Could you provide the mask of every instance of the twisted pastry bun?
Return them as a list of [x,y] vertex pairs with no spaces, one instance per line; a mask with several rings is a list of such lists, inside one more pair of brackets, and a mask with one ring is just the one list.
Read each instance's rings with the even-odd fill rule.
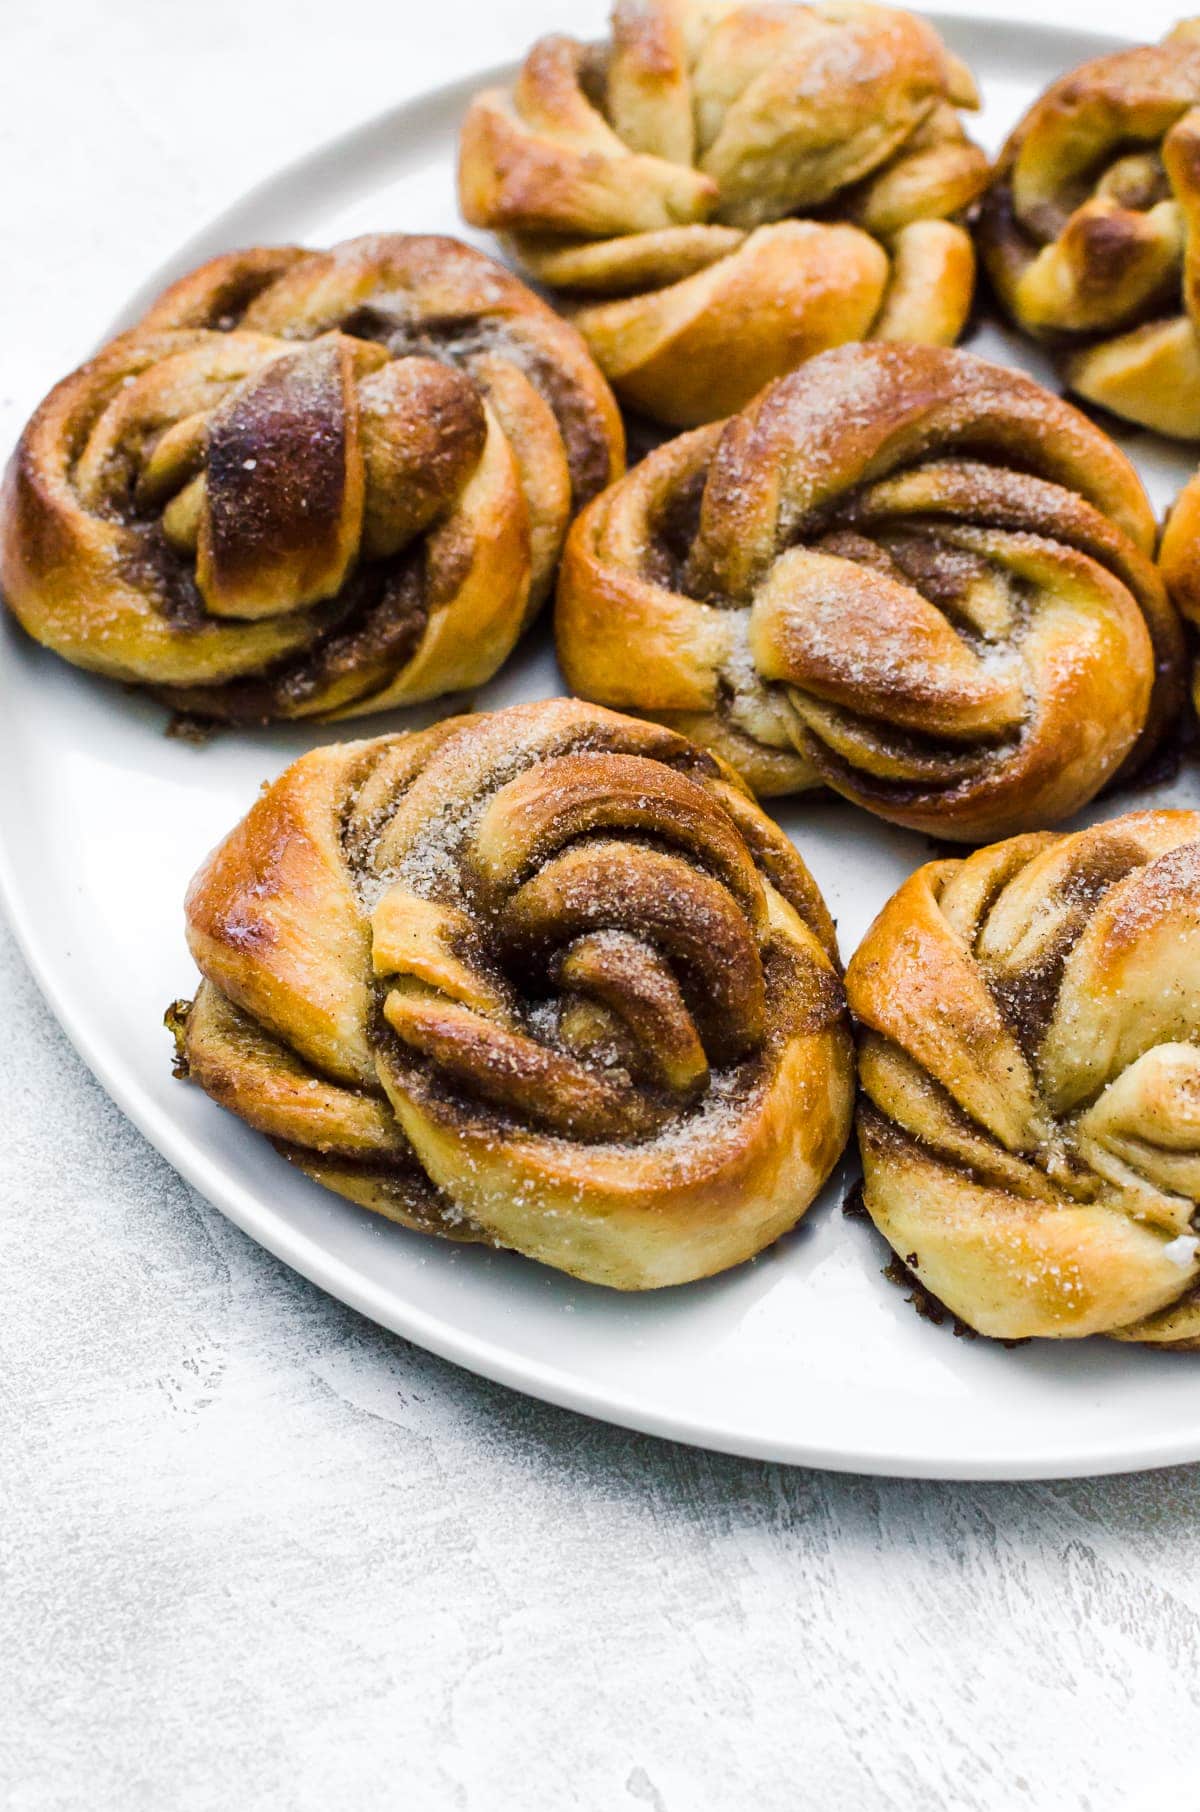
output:
[[740,415],[665,444],[584,511],[568,539],[556,607],[560,663],[576,693],[663,720],[727,757],[761,795],[825,784],[879,816],[933,835],[972,841],[1055,822],[1085,804],[1121,767],[1145,756],[1181,703],[1182,633],[1152,561],[1155,521],[1135,470],[1099,429],[1027,378],[957,351],[872,344],[833,349],[767,389]]
[[795,849],[716,760],[672,733],[573,701],[555,700],[308,753],[269,788],[196,876],[186,902],[190,946],[205,979],[192,1006],[175,1016],[185,1068],[214,1098],[277,1141],[290,1159],[326,1186],[411,1228],[513,1248],[590,1281],[639,1290],[702,1277],[749,1258],[796,1223],[830,1172],[850,1129],[854,1067],[831,920]]
[[550,587],[570,515],[623,469],[623,433],[614,400],[576,332],[489,258],[448,238],[391,236],[356,239],[323,253],[260,248],[215,259],[167,290],[140,323],[57,387],[33,416],[13,457],[0,503],[0,588],[30,634],[80,666],[152,686],[169,704],[207,717],[243,721],[359,713],[424,700],[484,682],[497,670]]
[[1056,81],[1025,115],[1002,151],[979,224],[980,247],[993,285],[1017,325],[1060,350],[1065,380],[1075,392],[1126,419],[1174,437],[1200,438],[1200,244],[1195,237],[1200,214],[1200,19],[1182,22],[1160,43],[1098,58]]
[[826,347],[867,336],[950,344],[959,336],[972,303],[975,269],[970,235],[957,221],[987,183],[987,159],[964,135],[956,109],[979,105],[973,79],[927,24],[903,12],[868,4],[738,4],[725,0],[616,0],[609,43],[590,47],[564,37],[545,38],[530,51],[513,90],[491,89],[476,97],[462,130],[459,188],[468,221],[500,232],[516,258],[539,281],[574,298],[569,311],[623,400],[664,422],[688,427],[740,409],[761,386]]
[[1138,812],[1071,835],[1023,835],[960,859],[930,863],[909,878],[877,918],[849,967],[846,987],[861,1030],[859,1136],[865,1173],[865,1200],[875,1224],[924,1284],[970,1326],[996,1337],[1112,1335],[1124,1340],[1200,1348],[1200,1241],[1195,1237],[1200,1186],[1200,813]]

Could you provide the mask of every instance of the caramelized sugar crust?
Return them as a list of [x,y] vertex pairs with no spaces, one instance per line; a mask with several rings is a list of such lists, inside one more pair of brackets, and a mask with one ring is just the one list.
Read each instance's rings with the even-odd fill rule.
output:
[[311,751],[269,787],[196,875],[186,903],[190,947],[205,978],[194,1002],[172,1010],[183,1069],[218,1101],[274,1139],[292,1162],[352,1200],[420,1230],[510,1247],[591,1281],[640,1290],[711,1274],[755,1254],[799,1220],[841,1154],[852,1115],[853,1059],[831,920],[804,863],[728,768],[672,732],[566,699],[442,722],[430,730]]
[[623,470],[623,434],[613,398],[577,333],[492,260],[448,238],[374,235],[319,253],[264,247],[219,258],[184,277],[154,303],[142,321],[55,389],[32,418],[13,457],[0,503],[0,583],[10,606],[33,636],[81,666],[153,686],[172,705],[204,717],[240,721],[357,713],[428,699],[488,680],[548,592],[571,514]]
[[1080,808],[1119,772],[1141,763],[1181,708],[1184,664],[1181,629],[1153,561],[1155,523],[1135,469],[1089,420],[1021,374],[952,350],[871,344],[833,349],[771,386],[729,422],[698,429],[657,450],[586,510],[571,532],[560,578],[556,622],[561,666],[576,693],[664,720],[730,759],[761,795],[825,784],[879,816],[936,836],[970,842],[1052,824]]

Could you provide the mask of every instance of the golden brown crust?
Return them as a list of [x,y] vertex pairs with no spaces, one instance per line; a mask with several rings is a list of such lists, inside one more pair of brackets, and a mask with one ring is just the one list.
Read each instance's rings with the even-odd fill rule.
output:
[[494,88],[477,96],[463,125],[459,170],[460,201],[467,220],[496,231],[536,279],[567,294],[569,311],[624,401],[665,422],[687,427],[741,408],[762,385],[827,347],[867,336],[950,344],[964,327],[974,288],[974,251],[961,219],[987,181],[987,159],[965,136],[956,108],[978,104],[973,82],[927,24],[905,13],[869,4],[759,6],[692,0],[616,0],[609,43],[591,48],[559,36],[534,45],[511,92]]
[[189,944],[205,979],[191,1009],[171,1016],[186,1071],[217,1100],[280,1143],[289,1159],[331,1188],[413,1227],[509,1246],[588,1280],[639,1290],[710,1274],[751,1256],[795,1224],[832,1170],[849,1131],[854,1069],[832,923],[804,863],[728,768],[672,732],[566,699],[444,722],[427,731],[311,751],[269,787],[196,875],[187,900]]
[[583,512],[567,541],[555,612],[559,657],[570,687],[581,695],[663,720],[722,752],[761,794],[794,791],[823,782],[880,816],[928,833],[969,842],[1056,822],[1084,804],[1124,765],[1142,761],[1181,707],[1183,678],[1182,632],[1153,563],[1154,516],[1132,465],[1087,419],[1024,376],[952,350],[876,344],[833,349],[770,387],[730,422],[697,430],[657,450]]
[[1072,835],[1027,835],[918,870],[884,907],[849,966],[846,989],[861,1032],[859,1132],[867,1207],[880,1230],[927,1288],[970,1326],[992,1336],[1069,1338],[1092,1334],[1183,1347],[1200,1342],[1200,926],[1200,813],[1136,812]]
[[[1200,473],[1184,487],[1167,518],[1160,546],[1158,560],[1160,571],[1170,596],[1182,616],[1193,624],[1200,625]],[[1200,663],[1194,663],[1192,681],[1193,701],[1200,710]]]
[[576,332],[491,259],[450,239],[375,235],[320,253],[262,247],[212,260],[165,291],[140,323],[57,387],[32,417],[10,464],[0,505],[0,586],[28,632],[79,665],[152,686],[171,703],[202,716],[242,720],[354,714],[427,699],[485,682],[498,668],[549,589],[570,515],[623,469],[623,433],[614,400]]
[[1161,44],[1123,51],[1091,61],[1056,81],[1020,121],[1001,153],[979,222],[980,246],[994,287],[1017,324],[1058,349],[1066,382],[1080,395],[1138,424],[1181,438],[1200,438],[1200,243],[1194,235],[1200,216],[1200,20],[1175,26]]

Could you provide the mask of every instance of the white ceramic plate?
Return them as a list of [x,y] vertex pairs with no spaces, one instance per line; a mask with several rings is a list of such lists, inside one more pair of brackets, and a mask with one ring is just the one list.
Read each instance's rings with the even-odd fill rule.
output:
[[[881,1474],[1007,1478],[1084,1474],[1200,1459],[1200,1390],[1195,1361],[1096,1341],[1005,1349],[926,1324],[880,1273],[887,1252],[867,1224],[842,1218],[848,1164],[796,1232],[749,1266],[709,1282],[636,1298],[585,1286],[515,1256],[440,1244],[393,1227],[310,1184],[248,1129],[172,1076],[163,1008],[195,985],[182,934],[182,892],[204,852],[244,813],[262,781],[328,732],[302,727],[223,735],[203,750],[164,738],[164,712],[130,692],[77,672],[31,644],[5,619],[0,687],[0,882],[12,922],[42,989],[75,1045],[129,1117],[198,1189],[258,1241],[302,1273],[380,1323],[461,1364],[534,1395],[630,1426],[737,1453]],[[130,301],[129,321],[166,281],[213,253],[239,245],[298,240],[319,246],[367,229],[461,231],[452,183],[455,135],[469,96],[493,71],[398,108],[278,175],[193,240]],[[886,897],[931,852],[923,839],[884,827],[850,807],[807,800],[779,814],[827,893],[847,956]],[[1070,31],[944,18],[940,28],[981,78],[986,106],[978,132],[989,149],[1048,80],[1113,43]],[[543,629],[476,702],[487,707],[557,693],[563,688]],[[1188,458],[1143,434],[1127,441],[1161,507],[1188,474]],[[1049,377],[1027,347],[989,327],[974,346]],[[1198,802],[1191,782],[1104,806],[1094,816],[1112,815],[1134,803]],[[341,734],[384,729],[375,719]]]

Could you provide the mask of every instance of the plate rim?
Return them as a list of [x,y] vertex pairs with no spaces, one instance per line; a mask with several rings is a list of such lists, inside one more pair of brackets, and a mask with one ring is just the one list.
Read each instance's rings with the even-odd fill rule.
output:
[[[556,1407],[659,1438],[755,1460],[877,1477],[1001,1482],[1099,1476],[1150,1470],[1200,1460],[1200,1425],[1173,1438],[1096,1443],[1055,1463],[968,1454],[956,1462],[877,1446],[836,1448],[802,1439],[782,1439],[705,1423],[702,1415],[664,1414],[615,1387],[607,1390],[473,1332],[467,1325],[383,1293],[326,1247],[283,1219],[266,1220],[254,1192],[223,1174],[207,1150],[147,1096],[135,1070],[107,1049],[74,1007],[51,952],[37,934],[35,902],[17,874],[13,829],[5,789],[0,788],[0,904],[33,979],[69,1043],[127,1119],[177,1173],[254,1242],[324,1291],[374,1322],[452,1364]],[[351,160],[424,108],[439,114],[485,84],[502,80],[517,66],[509,61],[416,91],[320,143],[261,178],[192,233],[134,290],[103,338],[130,324],[167,283],[214,253],[214,241],[237,244],[239,219],[336,161]],[[960,31],[1019,42],[1029,36],[1070,45],[1076,61],[1136,42],[1113,32],[933,9],[923,15],[949,37]]]

